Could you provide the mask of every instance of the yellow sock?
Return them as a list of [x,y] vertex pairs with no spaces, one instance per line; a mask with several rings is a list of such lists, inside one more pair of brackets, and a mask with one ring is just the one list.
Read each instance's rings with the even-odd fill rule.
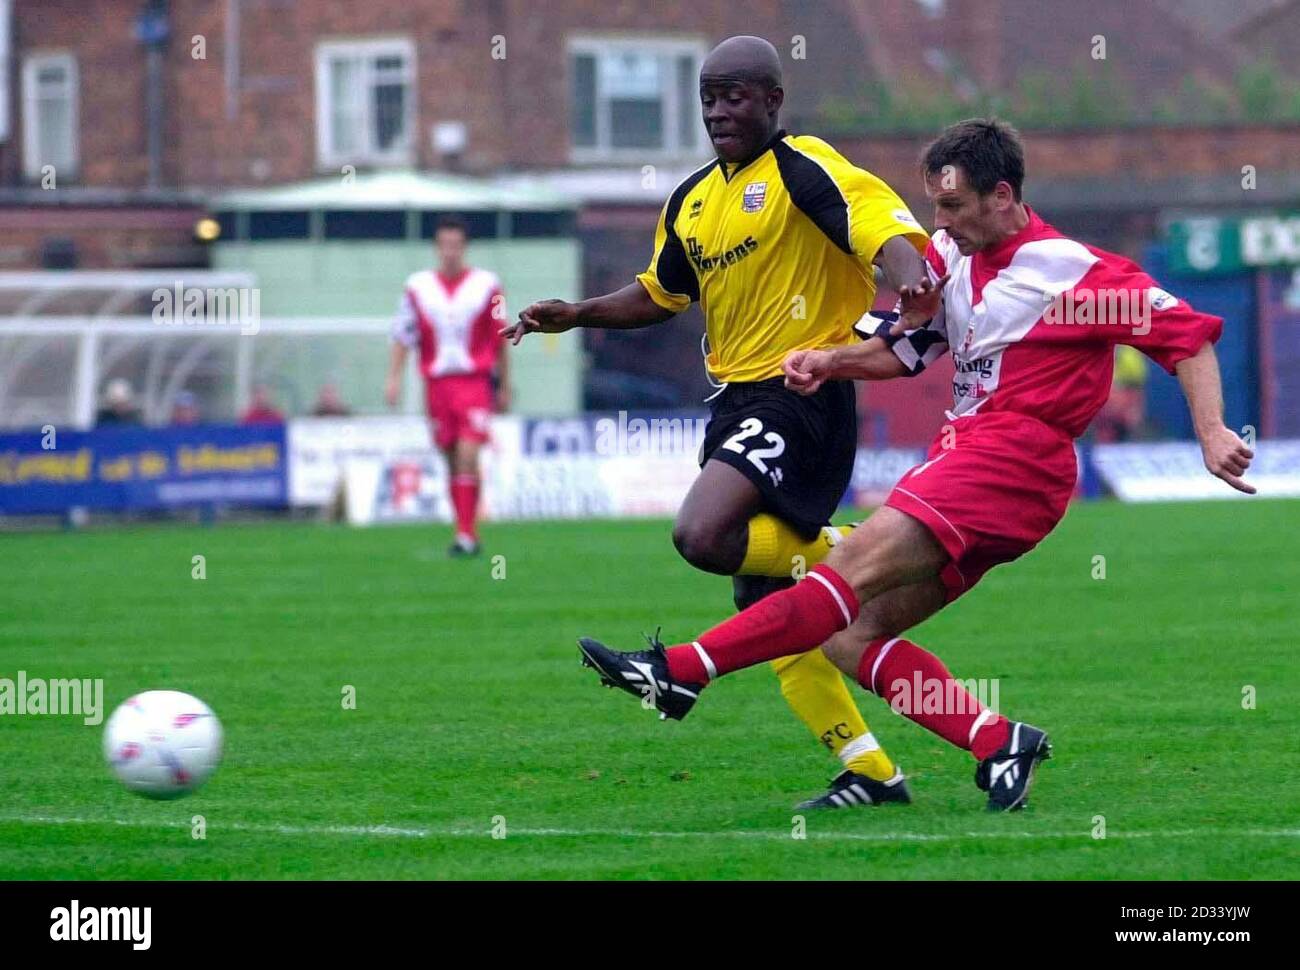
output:
[[886,782],[896,774],[896,768],[869,730],[846,685],[843,676],[819,648],[805,653],[776,659],[771,665],[779,678],[782,694],[793,711],[822,743],[826,745],[848,768],[873,780]]
[[753,517],[748,524],[748,543],[746,553],[738,574],[783,577],[802,574],[809,568],[822,562],[834,547],[854,526],[824,526],[816,538],[808,541],[781,519],[766,513],[762,513]]

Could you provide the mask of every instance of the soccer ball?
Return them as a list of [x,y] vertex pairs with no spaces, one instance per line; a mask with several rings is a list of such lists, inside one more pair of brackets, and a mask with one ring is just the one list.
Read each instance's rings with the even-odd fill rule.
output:
[[222,745],[222,728],[212,709],[196,698],[180,691],[156,690],[141,693],[129,698],[116,709],[104,728],[104,754],[111,770],[128,789],[147,797],[158,799],[176,798],[195,790],[211,776],[220,761]]

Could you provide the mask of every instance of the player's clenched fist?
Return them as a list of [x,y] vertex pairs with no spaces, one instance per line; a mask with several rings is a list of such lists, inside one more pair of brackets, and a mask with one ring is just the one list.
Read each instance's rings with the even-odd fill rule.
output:
[[813,395],[831,375],[832,355],[830,351],[816,350],[801,350],[788,354],[782,365],[785,376],[785,387],[803,395]]
[[525,334],[531,332],[554,333],[564,332],[577,325],[577,310],[575,305],[558,299],[552,299],[533,303],[520,312],[518,322],[499,331],[501,335],[511,340],[513,345],[517,345]]

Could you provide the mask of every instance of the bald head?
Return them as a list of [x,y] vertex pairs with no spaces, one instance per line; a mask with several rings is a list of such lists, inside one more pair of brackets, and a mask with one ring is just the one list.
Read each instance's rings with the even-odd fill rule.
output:
[[778,131],[778,115],[784,100],[780,59],[775,48],[765,40],[751,36],[736,36],[723,41],[708,54],[700,71],[700,97],[704,123],[716,154],[721,161],[732,163],[746,162],[761,153]]
[[701,69],[700,84],[721,83],[756,83],[770,89],[782,85],[782,70],[779,54],[773,45],[762,38],[742,35],[729,38],[719,44],[707,55]]

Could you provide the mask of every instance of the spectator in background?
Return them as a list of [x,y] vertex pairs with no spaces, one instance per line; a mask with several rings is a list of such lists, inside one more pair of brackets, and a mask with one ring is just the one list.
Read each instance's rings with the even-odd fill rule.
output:
[[102,406],[96,416],[96,427],[119,425],[136,425],[141,423],[141,418],[134,399],[134,392],[130,382],[122,378],[115,378],[106,385]]
[[191,391],[181,391],[176,396],[171,414],[170,425],[197,425],[201,419],[196,396]]
[[341,399],[336,385],[332,383],[326,383],[320,389],[317,400],[312,411],[312,415],[320,417],[331,416],[337,416],[342,417],[351,415],[351,410]]
[[264,385],[257,385],[253,391],[252,401],[249,407],[243,414],[240,420],[241,424],[284,424],[284,416],[274,405],[268,388]]
[[1140,437],[1145,423],[1145,400],[1146,362],[1141,352],[1131,346],[1119,345],[1116,349],[1111,393],[1095,423],[1095,438],[1098,442],[1109,443],[1133,440]]

